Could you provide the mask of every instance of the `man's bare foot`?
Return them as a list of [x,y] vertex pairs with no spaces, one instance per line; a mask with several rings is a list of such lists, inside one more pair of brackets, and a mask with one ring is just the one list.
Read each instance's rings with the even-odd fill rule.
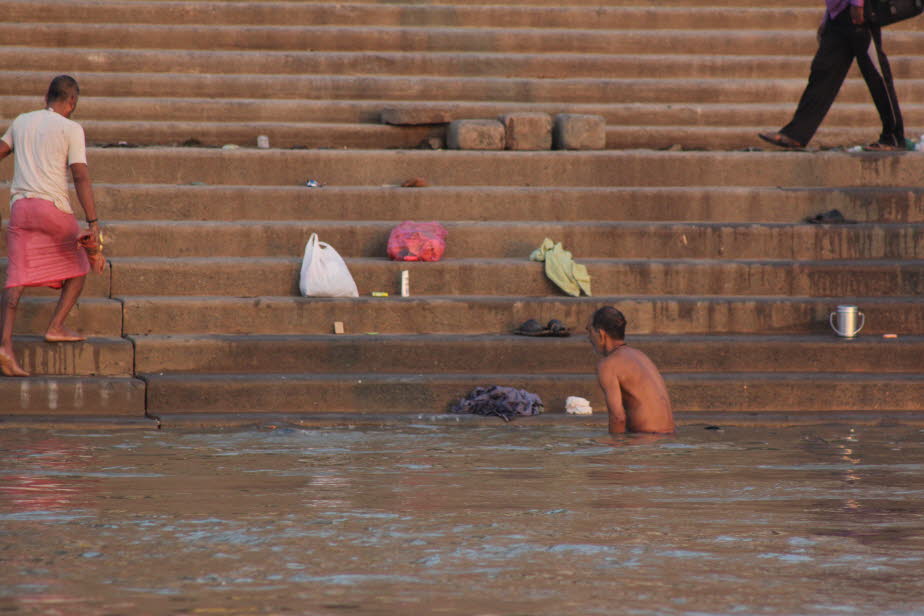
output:
[[19,377],[29,376],[29,373],[22,369],[16,360],[14,356],[0,349],[0,371],[4,376]]
[[46,331],[44,338],[46,342],[77,342],[86,340],[86,337],[75,331],[65,328],[61,328],[59,329]]

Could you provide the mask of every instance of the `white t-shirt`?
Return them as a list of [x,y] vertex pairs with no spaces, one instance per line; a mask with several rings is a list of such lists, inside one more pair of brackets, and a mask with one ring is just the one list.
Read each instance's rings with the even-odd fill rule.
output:
[[77,123],[49,109],[43,109],[22,114],[17,117],[2,138],[13,150],[15,165],[11,191],[11,204],[20,198],[42,198],[53,202],[57,208],[67,213],[74,213],[69,204],[68,179],[67,174],[69,166],[76,163],[86,163],[85,137],[82,127]]

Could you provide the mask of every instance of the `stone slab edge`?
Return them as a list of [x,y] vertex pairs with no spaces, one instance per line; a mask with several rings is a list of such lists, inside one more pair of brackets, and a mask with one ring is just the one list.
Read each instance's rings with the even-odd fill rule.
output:
[[[497,418],[443,413],[421,414],[327,414],[205,413],[161,414],[162,429],[187,431],[238,430],[273,430],[283,428],[330,428],[411,426],[415,424],[478,427],[518,428],[548,426],[590,427],[605,430],[607,415],[599,412],[591,416],[573,416],[560,413],[549,413],[534,417],[519,418],[508,424]],[[754,427],[781,427],[831,425],[870,426],[888,428],[924,426],[924,413],[899,411],[874,413],[850,411],[844,412],[772,412],[722,413],[685,411],[676,413],[675,418],[680,429],[677,438],[692,430],[709,428],[728,429]],[[61,430],[158,430],[157,423],[140,414],[136,417],[81,416],[58,416],[42,415],[22,416],[0,415],[0,431],[12,429]]]

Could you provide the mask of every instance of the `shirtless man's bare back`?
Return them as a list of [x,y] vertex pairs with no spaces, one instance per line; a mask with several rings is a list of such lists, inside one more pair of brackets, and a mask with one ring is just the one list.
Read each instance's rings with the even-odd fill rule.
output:
[[675,429],[670,400],[664,380],[651,359],[641,351],[628,346],[624,339],[626,321],[620,310],[606,305],[595,312],[587,326],[590,341],[597,352],[604,357],[597,364],[598,379],[605,396],[609,415],[609,432],[613,434],[627,432],[672,433]]

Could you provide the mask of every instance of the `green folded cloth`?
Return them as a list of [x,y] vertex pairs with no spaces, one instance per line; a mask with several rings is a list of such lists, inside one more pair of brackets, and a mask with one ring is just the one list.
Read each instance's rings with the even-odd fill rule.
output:
[[540,246],[530,256],[531,261],[545,262],[545,275],[566,293],[572,296],[580,296],[582,290],[586,296],[591,296],[591,278],[585,266],[574,262],[571,252],[565,250],[560,242],[556,243],[546,237]]

